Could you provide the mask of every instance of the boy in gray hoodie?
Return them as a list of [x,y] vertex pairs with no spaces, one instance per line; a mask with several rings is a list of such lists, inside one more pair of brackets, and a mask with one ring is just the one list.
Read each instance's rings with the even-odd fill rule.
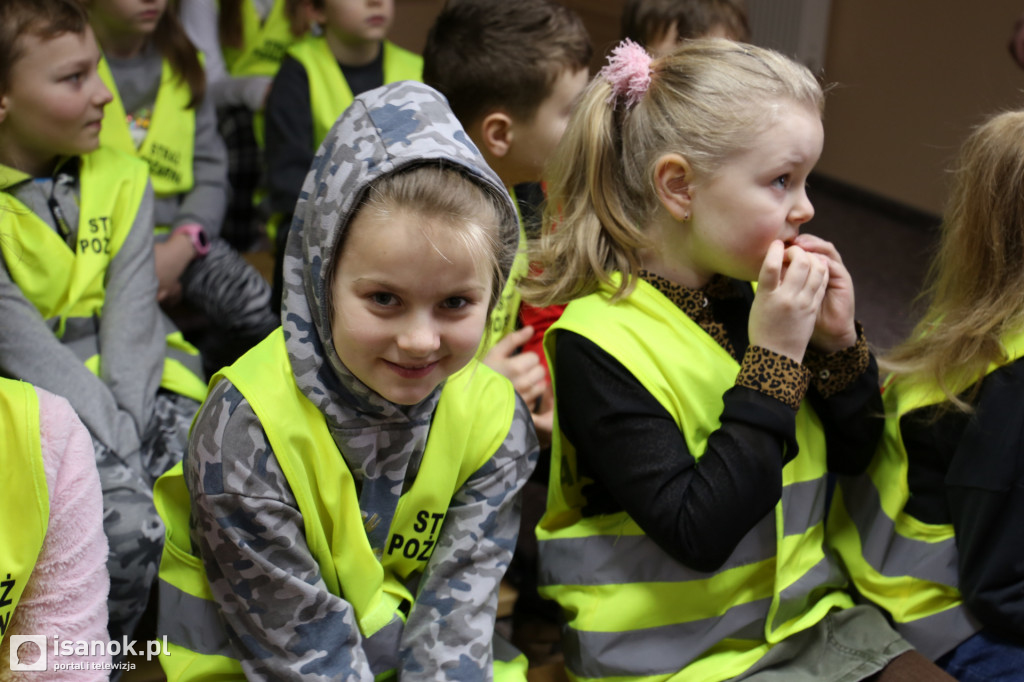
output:
[[0,320],[0,375],[26,381],[67,399],[91,434],[103,495],[103,523],[110,547],[108,567],[111,578],[108,630],[112,640],[130,638],[146,606],[160,557],[163,529],[152,502],[152,486],[157,477],[183,457],[189,424],[206,392],[197,350],[187,344],[158,306],[153,258],[153,194],[144,163],[114,150],[98,148],[100,130],[111,95],[95,71],[100,52],[81,5],[73,0],[6,0],[0,6]]

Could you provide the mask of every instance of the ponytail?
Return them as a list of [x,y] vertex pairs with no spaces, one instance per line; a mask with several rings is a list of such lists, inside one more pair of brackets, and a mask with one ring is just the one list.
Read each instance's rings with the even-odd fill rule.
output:
[[616,297],[627,295],[635,284],[634,277],[639,269],[638,251],[648,245],[648,241],[632,217],[638,215],[637,207],[623,175],[619,114],[608,101],[612,91],[610,85],[598,75],[587,87],[547,170],[547,199],[543,219],[543,234],[539,247],[531,256],[537,271],[521,283],[524,297],[540,306],[567,302],[594,292],[601,282],[610,283],[612,272],[624,273]]
[[644,232],[661,207],[654,183],[655,165],[662,156],[675,153],[687,160],[697,177],[710,178],[734,154],[748,146],[757,134],[770,125],[780,102],[795,102],[821,114],[824,98],[820,85],[806,68],[774,51],[721,39],[686,40],[673,54],[651,61],[631,49],[614,51],[608,67],[592,80],[578,104],[544,175],[549,189],[541,239],[532,256],[537,271],[521,283],[524,298],[537,306],[563,303],[595,292],[600,283],[610,283],[612,273],[622,273],[613,299],[629,295],[638,276],[642,250],[654,246]]

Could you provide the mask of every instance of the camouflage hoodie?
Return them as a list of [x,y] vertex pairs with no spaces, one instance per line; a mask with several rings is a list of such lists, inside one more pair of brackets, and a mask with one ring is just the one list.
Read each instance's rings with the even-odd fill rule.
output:
[[[441,389],[416,406],[401,406],[386,401],[347,371],[333,347],[327,298],[329,265],[368,185],[379,177],[417,164],[442,162],[455,165],[476,181],[507,198],[502,230],[509,245],[506,273],[518,234],[515,210],[498,178],[487,166],[438,93],[423,84],[402,81],[362,94],[338,121],[319,150],[299,198],[284,260],[283,323],[289,359],[299,388],[319,408],[360,489],[360,506],[365,518],[377,515],[381,522],[368,533],[373,548],[382,550],[402,487],[416,475]],[[216,385],[196,421],[184,470],[193,505],[192,542],[203,558],[212,589],[249,679],[286,680],[373,680],[349,603],[327,591],[304,539],[301,515],[260,424],[244,397],[226,380]],[[536,461],[536,440],[526,405],[517,400],[516,416],[500,449],[456,493],[406,624],[401,643],[402,679],[490,680],[492,635],[497,589],[514,547],[519,525],[518,494]]]

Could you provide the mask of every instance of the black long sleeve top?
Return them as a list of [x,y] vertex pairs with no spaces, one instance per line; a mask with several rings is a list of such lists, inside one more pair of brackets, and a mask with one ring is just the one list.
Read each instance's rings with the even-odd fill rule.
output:
[[908,458],[909,499],[905,511],[925,523],[953,524],[958,549],[960,588],[969,611],[987,628],[1024,646],[1024,526],[1024,472],[1024,359],[1020,359],[987,375],[974,401],[974,411],[968,414],[934,405],[911,411],[900,418],[900,427]]
[[[292,56],[286,56],[273,80],[265,108],[265,156],[270,210],[291,217],[303,183],[313,161],[318,144],[314,139],[313,117],[308,76],[304,66]],[[383,48],[375,59],[366,65],[352,67],[338,63],[353,96],[384,84],[383,59]]]
[[[626,511],[663,550],[680,562],[696,570],[713,571],[725,561],[744,535],[778,504],[782,490],[782,467],[796,455],[795,413],[806,394],[824,425],[829,470],[839,473],[856,473],[866,469],[882,429],[877,367],[861,335],[855,347],[826,356],[809,351],[804,366],[759,347],[748,347],[747,324],[753,293],[749,284],[718,277],[702,290],[686,289],[646,273],[644,277],[670,298],[742,364],[736,384],[725,393],[720,428],[710,435],[704,453],[692,453],[670,414],[622,364],[591,341],[572,332],[557,331],[555,377],[560,428],[576,450],[580,472],[594,481],[583,490],[588,502],[582,513],[586,516]],[[770,382],[763,370],[766,362],[785,369],[786,381]]]

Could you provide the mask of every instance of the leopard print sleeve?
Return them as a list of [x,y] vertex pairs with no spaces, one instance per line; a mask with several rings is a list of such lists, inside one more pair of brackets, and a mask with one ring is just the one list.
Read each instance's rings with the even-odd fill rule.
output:
[[856,326],[857,340],[854,345],[842,350],[827,354],[816,351],[809,347],[803,362],[810,371],[814,388],[825,398],[829,398],[850,386],[867,370],[870,364],[870,352],[862,326],[858,322]]
[[752,345],[748,347],[742,360],[740,371],[736,379],[736,385],[752,389],[780,401],[796,411],[799,407],[806,393],[812,377],[811,372],[808,368],[789,358],[762,347]]

